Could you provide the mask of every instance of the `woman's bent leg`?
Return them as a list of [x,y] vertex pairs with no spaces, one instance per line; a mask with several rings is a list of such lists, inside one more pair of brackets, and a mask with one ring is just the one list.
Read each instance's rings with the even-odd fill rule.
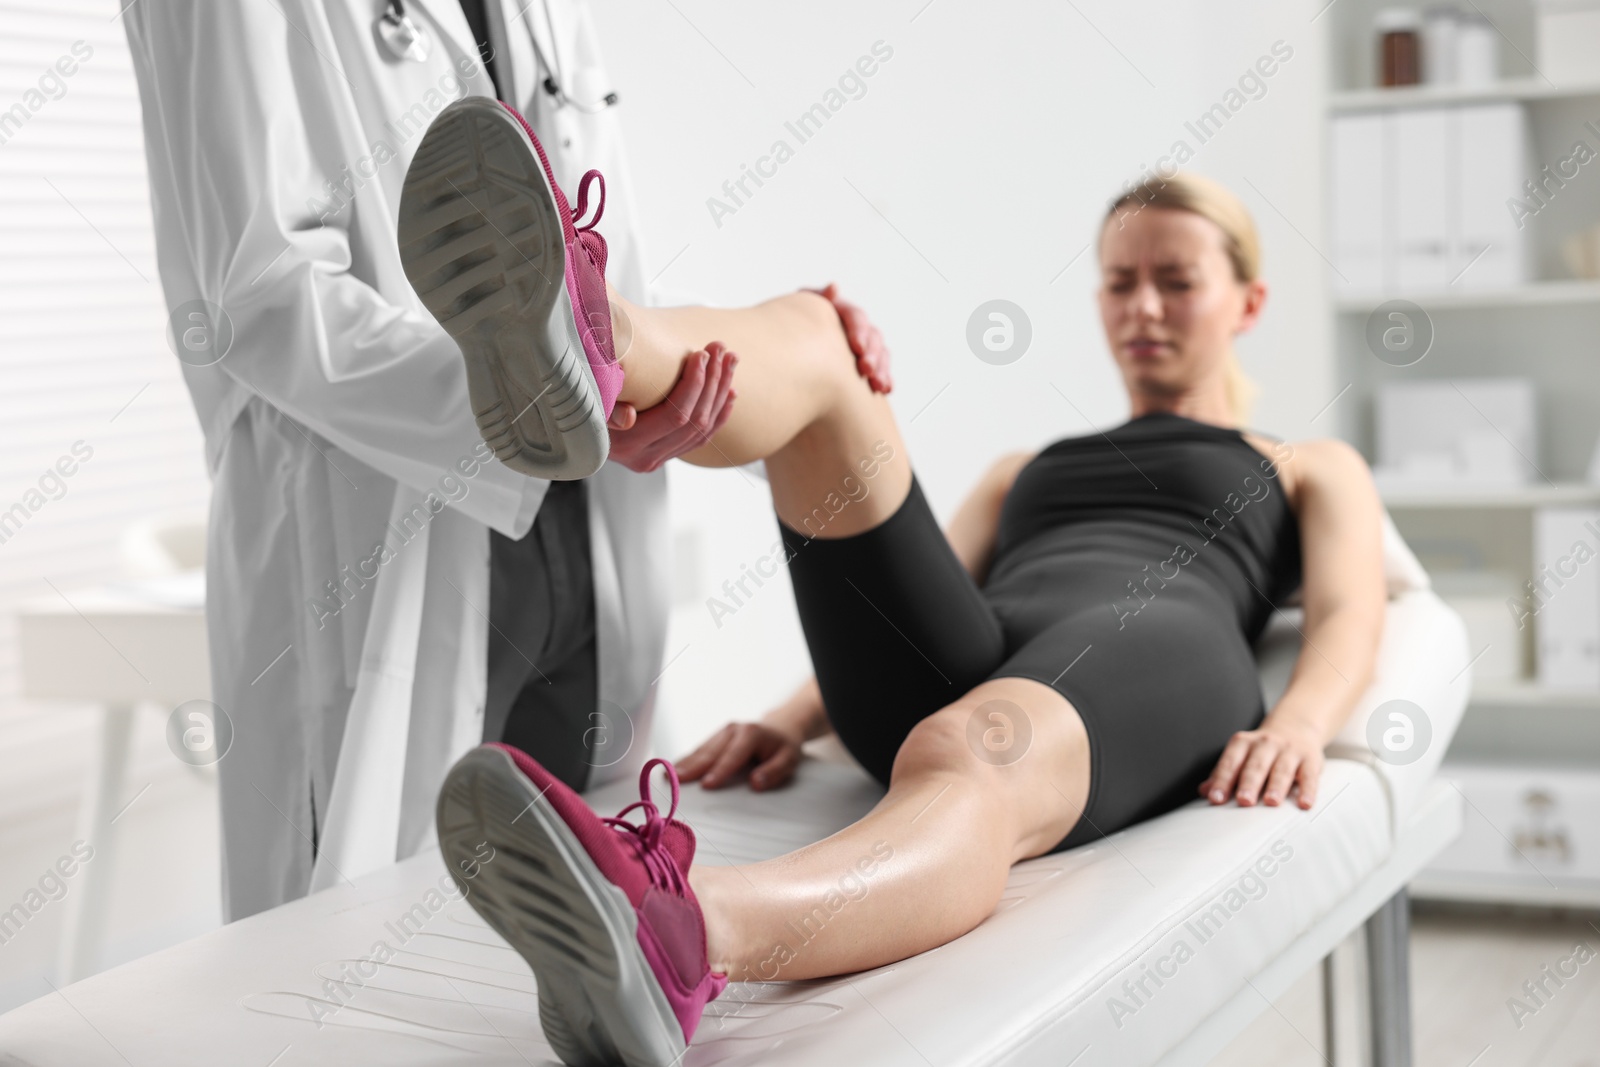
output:
[[[915,726],[896,757],[889,792],[866,817],[823,841],[766,862],[734,867],[694,866],[690,880],[705,912],[711,966],[743,981],[804,979],[853,972],[887,964],[945,943],[972,929],[994,910],[1014,862],[1049,851],[1072,829],[1088,797],[1089,767],[1088,740],[1075,710],[1060,694],[1040,683],[1016,677],[988,681]],[[1025,715],[1032,736],[1025,753],[995,751],[972,739],[971,719],[978,715],[982,731],[1018,727],[991,717]]]
[[[817,594],[806,635],[817,660],[823,631],[839,630],[850,615],[883,623],[882,632],[857,651],[862,669],[892,682],[926,670],[950,696],[946,707],[892,684],[859,701],[850,693],[850,671],[818,672],[830,713],[847,708],[852,719],[894,719],[892,757],[888,793],[866,818],[824,841],[771,861],[742,867],[694,867],[690,876],[705,912],[711,965],[741,980],[797,979],[844,973],[888,963],[947,942],[979,924],[995,907],[1012,863],[1053,848],[1074,826],[1088,796],[1089,752],[1083,725],[1067,699],[1038,682],[1017,678],[995,679],[957,693],[998,666],[1003,649],[999,628],[930,516],[919,516],[942,552],[872,554],[869,544],[905,504],[913,486],[909,458],[886,401],[860,379],[831,303],[803,292],[745,310],[623,308],[632,330],[622,399],[643,408],[667,395],[685,355],[717,339],[739,354],[739,407],[711,444],[686,458],[709,466],[765,459],[798,593]],[[1032,739],[1025,753],[999,760],[980,741],[986,731],[1016,729],[995,716],[1027,716]],[[959,621],[924,634],[906,614],[935,617],[957,613]],[[922,605],[913,594],[936,585],[944,593],[943,607]],[[906,662],[888,670],[888,648]]]

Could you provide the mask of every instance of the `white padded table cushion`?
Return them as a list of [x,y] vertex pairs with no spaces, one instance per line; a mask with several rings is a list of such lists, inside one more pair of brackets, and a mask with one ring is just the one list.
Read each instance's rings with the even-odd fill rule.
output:
[[[997,910],[969,935],[917,957],[863,974],[806,983],[736,983],[711,1008],[683,1065],[997,1064],[1048,1029],[1052,1055],[1078,1066],[1151,1062],[1184,1039],[1384,861],[1400,824],[1444,752],[1471,683],[1461,620],[1430,591],[1416,588],[1391,601],[1377,670],[1338,746],[1359,759],[1330,758],[1316,809],[1192,805],[1078,850],[1017,865]],[[286,1064],[403,1067],[460,1062],[466,1053],[487,1066],[551,1061],[538,1024],[532,979],[521,962],[463,903],[443,900],[438,853],[431,852],[86,980],[0,1017],[0,1050],[29,1067],[161,1064],[165,1067],[268,1063],[287,1047]],[[685,791],[683,814],[699,832],[701,862],[745,862],[783,853],[848,825],[875,802],[881,790],[855,767],[808,760],[792,786],[774,793]],[[1433,721],[1432,749],[1405,768],[1374,761],[1363,739],[1364,715],[1394,696],[1415,701]],[[1294,658],[1292,619],[1261,648],[1264,689],[1280,688]],[[394,957],[369,977],[350,980],[344,965],[371,958],[381,941]],[[635,798],[621,781],[590,796],[606,813]],[[423,919],[419,933],[400,926],[407,913]],[[796,925],[794,951],[804,951],[805,928]]]
[[[1198,804],[1081,849],[1017,865],[996,913],[966,937],[909,960],[846,978],[800,983],[735,983],[710,1009],[684,1065],[1002,1063],[1008,1047],[1043,1026],[1064,1028],[1076,1051],[1094,1045],[1078,1066],[1146,1061],[1178,1041],[1379,863],[1389,851],[1387,804],[1377,777],[1363,764],[1334,760],[1327,772],[1328,803],[1308,814],[1291,807],[1211,810]],[[84,981],[0,1017],[0,1048],[34,1067],[158,1064],[168,1067],[267,1062],[288,1045],[295,1065],[411,1067],[460,1062],[466,1052],[485,1065],[540,1063],[551,1058],[539,1028],[532,979],[521,962],[466,906],[433,898],[444,872],[432,853],[243,921]],[[684,809],[701,834],[705,860],[747,861],[787,851],[846,824],[870,807],[880,791],[855,768],[808,760],[793,788],[772,794],[686,790]],[[395,952],[390,962],[343,993],[324,983],[373,953],[380,940]],[[625,799],[627,790],[609,786],[596,800],[603,810]],[[399,924],[418,904],[427,920],[416,934]]]

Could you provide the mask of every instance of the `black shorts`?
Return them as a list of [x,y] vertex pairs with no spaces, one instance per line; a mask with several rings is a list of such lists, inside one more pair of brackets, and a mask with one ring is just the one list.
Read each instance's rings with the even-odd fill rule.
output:
[[1265,712],[1253,652],[1240,627],[1208,599],[1202,586],[1165,593],[1143,608],[1134,625],[1125,625],[1103,598],[1068,589],[1036,589],[1033,595],[1051,598],[1052,611],[1012,612],[978,586],[954,554],[913,476],[909,496],[892,517],[870,531],[840,539],[809,538],[779,522],[800,617],[830,722],[844,745],[871,775],[887,785],[896,754],[914,725],[988,679],[1020,676],[1052,687],[1071,703],[1087,728],[1092,776],[1085,810],[1072,830],[1052,851],[1074,847],[1191,802],[1234,732],[1257,727]]

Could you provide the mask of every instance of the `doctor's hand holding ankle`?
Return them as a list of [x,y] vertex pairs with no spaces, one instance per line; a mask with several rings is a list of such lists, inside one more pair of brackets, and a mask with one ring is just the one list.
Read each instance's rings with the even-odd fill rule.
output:
[[610,459],[638,473],[653,472],[669,460],[693,451],[710,440],[729,418],[736,393],[732,387],[733,373],[739,357],[714,340],[705,348],[686,356],[679,381],[662,402],[640,412],[628,403],[617,403],[608,422],[611,442]]

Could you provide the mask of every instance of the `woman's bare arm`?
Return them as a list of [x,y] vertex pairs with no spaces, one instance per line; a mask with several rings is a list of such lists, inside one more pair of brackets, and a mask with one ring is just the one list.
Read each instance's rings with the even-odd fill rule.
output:
[[761,722],[794,738],[798,743],[825,736],[831,732],[831,727],[827,719],[818,684],[814,675],[808,677],[786,701],[763,716]]
[[1006,455],[992,465],[953,516],[946,530],[946,536],[959,560],[979,585],[984,581],[996,545],[1001,509],[1017,476],[1036,453],[1020,452]]
[[1382,506],[1363,458],[1342,441],[1320,440],[1299,444],[1279,468],[1281,481],[1299,520],[1303,562],[1304,642],[1287,688],[1258,730],[1236,733],[1201,791],[1215,804],[1235,795],[1241,805],[1281,803],[1298,784],[1300,807],[1312,806],[1322,767],[1322,750],[1339,731],[1370,680],[1384,621],[1386,598],[1382,556]]

